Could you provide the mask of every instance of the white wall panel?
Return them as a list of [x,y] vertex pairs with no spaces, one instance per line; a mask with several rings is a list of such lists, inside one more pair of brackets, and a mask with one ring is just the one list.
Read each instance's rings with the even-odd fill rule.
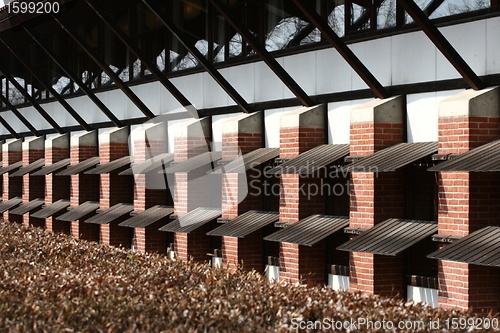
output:
[[205,73],[197,73],[186,76],[176,77],[171,80],[176,86],[190,101],[195,107],[199,109],[204,108],[203,103],[204,94],[203,96],[204,82],[204,77]]
[[350,112],[352,108],[370,101],[372,99],[364,99],[360,100],[329,103],[327,107],[328,109],[327,115],[328,119],[328,144],[345,144],[350,142]]
[[[316,69],[317,65],[316,60],[316,52],[308,52],[296,55],[288,56],[283,59],[284,64],[284,68],[303,90],[309,95],[317,95],[316,82]],[[287,87],[284,88],[284,97],[287,98],[296,97]]]
[[500,72],[500,45],[499,41],[500,23],[500,19],[497,18],[493,19],[486,20],[486,56],[487,60],[486,65],[486,69],[488,74]]
[[160,114],[161,90],[167,90],[160,83],[156,82],[152,82],[143,84],[130,87],[133,92],[139,97],[154,114]]
[[[227,79],[230,83],[240,94],[248,103],[253,103],[255,100],[255,63],[251,63],[233,67],[227,68]],[[231,97],[227,96],[228,105],[234,105],[235,103]]]
[[[363,63],[383,86],[390,85],[391,83],[391,63],[392,57],[391,53],[392,49],[391,45],[392,41],[392,38],[379,38],[379,39],[348,45],[354,53]],[[352,90],[365,89],[368,87],[367,86],[357,73],[353,72],[352,75]]]
[[[272,72],[266,64],[262,62],[257,62],[259,63],[255,63],[255,87],[254,85],[255,93],[255,101],[264,101],[278,99],[282,99],[284,95],[284,86],[280,79]],[[278,58],[277,60],[283,67],[283,58]]]
[[[204,81],[203,90],[204,100],[203,104],[205,108],[209,108],[221,106],[227,106],[228,98],[227,94],[221,87],[208,73],[204,73],[203,77]],[[227,69],[220,69],[219,72],[225,79],[227,76]]]
[[352,83],[352,74],[356,75],[349,65],[340,55],[335,49],[331,48],[331,49],[320,50],[316,51],[316,60],[317,65],[316,70],[317,81],[316,85],[318,94],[325,94],[335,92],[350,90]]
[[35,108],[30,106],[25,108],[19,109],[19,111],[35,128],[39,130],[44,129],[48,129],[52,128],[52,124],[51,126],[40,114]]
[[392,59],[391,63],[392,81],[392,85],[406,84],[410,83],[432,81],[436,79],[436,49],[432,43],[422,31],[412,33],[403,35],[397,35],[393,37],[392,48]]
[[444,99],[460,92],[462,90],[454,90],[452,91],[448,91],[407,95],[407,132],[408,142],[421,142],[438,141],[438,103]]
[[[14,130],[15,131],[19,133],[24,132],[29,132],[29,130],[14,114],[10,111],[5,111],[0,114],[4,119]],[[2,134],[6,134],[10,135],[10,132],[2,126],[0,124],[0,129]]]

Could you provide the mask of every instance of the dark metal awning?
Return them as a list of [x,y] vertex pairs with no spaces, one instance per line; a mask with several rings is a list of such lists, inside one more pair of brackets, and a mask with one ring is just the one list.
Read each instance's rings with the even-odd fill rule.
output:
[[143,162],[131,165],[131,167],[119,173],[119,175],[127,175],[142,174],[146,174],[150,172],[159,171],[159,169],[168,167],[174,159],[174,153],[164,153],[151,158]]
[[226,223],[207,233],[210,236],[226,236],[242,238],[270,224],[279,220],[279,212],[259,211],[251,210],[240,215],[234,219]]
[[44,199],[38,198],[30,201],[26,203],[22,204],[18,207],[10,211],[9,213],[15,215],[23,215],[26,213],[30,212],[35,209],[41,207],[44,203]]
[[164,170],[165,173],[185,172],[189,172],[204,166],[211,164],[213,164],[212,170],[216,166],[216,162],[222,158],[222,152],[218,151],[213,152],[206,152],[193,157],[186,160],[173,165],[169,167]]
[[476,231],[448,245],[443,248],[428,255],[427,257],[430,258],[442,260],[446,260],[478,265],[500,267],[500,227],[493,226],[489,226]]
[[13,163],[7,166],[4,166],[0,168],[0,175],[2,175],[9,172],[21,167],[22,165],[22,161],[18,161],[18,162]]
[[35,171],[43,167],[45,163],[45,161],[43,158],[31,163],[27,166],[23,167],[14,173],[9,175],[9,177],[20,177]]
[[85,172],[85,174],[107,174],[126,166],[130,165],[130,164],[133,160],[134,159],[130,156],[126,156],[122,157],[105,164],[101,164],[94,168]]
[[88,201],[76,207],[72,207],[68,208],[68,212],[64,213],[57,218],[62,221],[67,221],[69,222],[78,220],[91,213],[94,213],[99,207],[100,206],[98,202],[90,201]]
[[497,140],[478,147],[447,161],[441,163],[428,169],[430,171],[458,171],[481,172],[500,172],[500,140]]
[[116,220],[124,216],[129,214],[134,209],[132,204],[119,203],[97,214],[90,218],[85,221],[86,223],[101,224],[107,224]]
[[66,169],[56,174],[58,176],[66,176],[75,175],[85,171],[98,164],[99,162],[99,158],[97,155],[96,157],[92,157],[79,163],[72,165],[71,165]]
[[280,175],[281,174],[296,174],[307,175],[315,173],[320,173],[321,169],[341,159],[349,154],[349,144],[325,144],[313,148],[292,159],[286,161],[280,165],[268,171],[268,174]]
[[221,210],[216,208],[199,207],[181,216],[177,219],[169,223],[163,227],[159,229],[160,231],[173,232],[189,233],[211,221],[221,216]]
[[349,218],[341,216],[319,215],[312,215],[288,226],[264,238],[267,241],[284,242],[307,246],[311,246],[349,225]]
[[365,172],[391,172],[438,152],[438,142],[416,142],[414,143],[400,143],[377,152],[369,156],[364,157],[348,166],[344,167],[344,169],[350,172],[354,171]]
[[260,148],[245,154],[234,160],[230,161],[226,164],[218,167],[213,170],[213,173],[244,173],[250,169],[272,160],[279,156],[279,148]]
[[438,226],[436,221],[426,221],[402,219],[393,219],[386,220],[372,228],[362,233],[355,238],[336,248],[339,250],[354,252],[365,252],[382,255],[395,256],[420,241],[430,236],[438,231]]
[[9,210],[18,205],[22,202],[22,198],[20,197],[15,197],[5,201],[1,202],[0,205],[0,213],[2,213]]
[[71,159],[67,158],[52,164],[48,166],[43,166],[42,169],[31,174],[34,176],[44,176],[60,170],[66,167],[70,164],[70,160]]
[[51,204],[49,204],[44,207],[40,210],[32,214],[30,214],[31,217],[40,218],[47,218],[56,214],[59,212],[64,211],[70,206],[70,201],[65,199],[61,199]]
[[136,228],[144,228],[164,218],[173,213],[174,208],[161,205],[156,205],[151,207],[144,211],[133,216],[125,221],[120,223],[119,226],[129,227]]

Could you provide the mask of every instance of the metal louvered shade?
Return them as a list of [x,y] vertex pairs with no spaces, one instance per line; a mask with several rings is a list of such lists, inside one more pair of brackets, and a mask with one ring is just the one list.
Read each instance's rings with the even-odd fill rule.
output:
[[364,252],[383,255],[395,256],[413,245],[437,232],[438,228],[437,222],[433,221],[427,221],[400,219],[393,219],[386,220],[372,228],[362,233],[355,238],[336,248],[339,250],[354,252]]
[[189,233],[193,231],[207,223],[221,216],[221,210],[216,208],[199,207],[181,216],[177,219],[171,222],[158,230],[162,231],[173,232]]
[[318,215],[312,215],[288,226],[264,238],[267,241],[284,242],[307,246],[311,246],[349,225],[349,217],[338,216],[322,215],[316,214]]
[[9,177],[16,177],[23,176],[32,172],[38,169],[43,168],[41,167],[45,164],[45,160],[43,158],[31,163],[28,165],[24,167],[23,167],[14,173],[9,175]]
[[32,200],[24,204],[22,204],[18,207],[9,212],[11,213],[9,214],[18,215],[22,215],[42,206],[44,203],[44,199],[38,198],[36,199]]
[[270,224],[279,220],[279,212],[257,211],[253,210],[243,213],[234,219],[207,233],[210,236],[228,236],[242,238]]
[[119,218],[130,213],[133,209],[133,205],[131,204],[119,203],[109,208],[102,212],[97,214],[90,218],[85,221],[86,223],[101,224],[107,224],[114,221]]
[[132,157],[128,156],[124,156],[124,157],[119,158],[108,163],[99,165],[93,169],[86,171],[85,174],[105,174],[110,173],[121,168],[129,165],[133,161]]
[[72,165],[71,165],[66,169],[56,174],[58,176],[66,176],[75,175],[85,171],[98,164],[99,162],[99,157],[95,156],[97,157],[92,157],[79,163]]
[[218,151],[213,152],[206,152],[193,157],[186,160],[177,164],[170,166],[163,171],[166,173],[185,172],[189,172],[204,166],[211,164],[216,165],[217,161],[222,158],[222,152]]
[[254,167],[258,166],[264,163],[271,161],[279,156],[279,148],[259,148],[239,157],[235,160],[231,161],[223,166],[220,166],[214,169],[212,173],[243,173]]
[[70,164],[70,160],[71,159],[67,158],[52,164],[51,165],[42,167],[42,169],[31,174],[34,176],[44,176],[60,170],[66,167]]
[[127,175],[142,174],[146,174],[150,172],[159,171],[163,167],[167,168],[174,159],[174,153],[164,153],[151,158],[143,162],[131,165],[131,167],[119,173],[119,175]]
[[0,213],[2,213],[9,210],[14,207],[18,205],[22,202],[22,198],[20,197],[15,197],[5,201],[1,202],[0,205]]
[[9,172],[21,167],[22,165],[22,161],[18,161],[18,162],[13,163],[7,166],[1,167],[0,170],[0,175],[2,175]]
[[363,172],[391,172],[435,153],[438,151],[438,142],[417,142],[415,143],[401,143],[379,151],[369,156],[362,158],[358,161],[351,164],[342,169],[346,170],[350,172],[356,171]]
[[68,200],[62,199],[50,204],[49,204],[44,207],[40,210],[32,214],[29,215],[36,218],[47,218],[56,214],[59,212],[67,210],[65,209],[70,206],[70,201]]
[[78,220],[87,215],[96,211],[99,207],[99,202],[88,201],[76,207],[71,207],[69,211],[65,213],[58,217],[59,220],[63,221],[67,221],[69,222]]
[[430,171],[458,171],[481,172],[500,172],[500,140],[497,140],[473,149],[450,160],[441,163],[428,169]]
[[313,148],[290,160],[286,161],[280,165],[268,171],[268,174],[280,175],[281,174],[296,174],[307,175],[320,172],[325,167],[341,159],[349,154],[349,144],[325,144]]
[[136,228],[144,228],[164,218],[173,213],[174,208],[161,205],[156,205],[151,207],[144,211],[133,216],[125,221],[121,222],[119,226],[129,227]]
[[500,267],[500,227],[490,226],[476,231],[448,245],[443,248],[432,253],[427,256],[429,258],[459,262],[478,265]]

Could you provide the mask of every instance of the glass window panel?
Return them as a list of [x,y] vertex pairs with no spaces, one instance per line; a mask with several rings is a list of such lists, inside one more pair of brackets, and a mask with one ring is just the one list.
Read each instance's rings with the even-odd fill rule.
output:
[[490,8],[490,0],[445,0],[429,17],[432,19],[437,18],[459,14],[484,9]]
[[381,29],[388,28],[396,26],[396,0],[383,0],[378,9],[377,16],[377,29]]
[[336,6],[331,11],[328,16],[328,22],[330,27],[337,35],[341,37],[345,35],[345,6],[346,5],[343,4]]

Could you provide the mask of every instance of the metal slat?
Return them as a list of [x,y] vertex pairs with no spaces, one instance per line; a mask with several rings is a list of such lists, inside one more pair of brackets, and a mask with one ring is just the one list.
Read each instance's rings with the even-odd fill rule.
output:
[[429,258],[461,262],[478,265],[500,267],[500,227],[490,226],[476,231],[448,245],[443,248],[432,253],[427,256]]
[[164,218],[173,213],[174,208],[161,205],[156,205],[140,213],[119,224],[119,226],[129,227],[136,228],[145,228],[150,225]]
[[9,201],[4,201],[0,203],[0,213],[2,213],[9,210],[23,202],[21,197],[15,197],[8,200]]
[[70,207],[70,210],[57,218],[62,221],[67,221],[69,222],[78,220],[87,215],[96,211],[99,207],[99,203],[97,202],[92,201],[88,201],[76,207]]
[[226,236],[242,238],[270,224],[279,220],[279,213],[276,212],[260,211],[251,210],[240,215],[234,219],[207,233],[210,236]]
[[169,167],[164,170],[164,173],[187,172],[189,172],[207,165],[212,164],[216,165],[216,162],[222,158],[222,152],[218,151],[214,152],[206,152],[193,157],[188,159],[184,161]]
[[56,214],[59,212],[67,210],[65,209],[70,206],[70,201],[65,199],[61,199],[51,204],[47,205],[40,210],[32,214],[30,214],[31,217],[40,218],[47,218]]
[[220,173],[244,173],[250,169],[272,160],[279,156],[279,148],[260,148],[243,155],[236,159],[231,161],[225,165],[215,168],[212,173],[222,174]]
[[351,164],[343,168],[345,170],[351,172],[355,171],[362,172],[391,172],[432,154],[437,153],[438,149],[438,142],[418,142],[416,143],[401,143],[379,151],[369,156],[362,158],[358,161]]
[[430,171],[458,171],[481,172],[500,172],[500,140],[496,140],[471,150],[452,159],[439,164],[428,169]]
[[75,175],[85,171],[98,164],[99,162],[99,158],[97,155],[96,157],[92,157],[79,163],[72,165],[71,165],[66,169],[56,174],[58,176],[66,176]]
[[85,221],[86,223],[101,224],[107,224],[116,220],[128,214],[133,211],[133,205],[131,204],[120,203],[113,206],[102,212],[97,214],[90,218]]
[[264,238],[265,241],[284,242],[306,246],[312,246],[315,244],[349,225],[349,217],[338,216],[322,215],[317,214],[310,216],[295,223]]
[[22,165],[22,161],[18,161],[18,162],[13,163],[7,166],[0,168],[0,175],[2,175],[9,172],[13,170],[21,167]]
[[295,174],[308,175],[319,171],[329,165],[341,159],[349,154],[349,144],[326,144],[315,147],[284,163],[268,171],[267,173],[276,175],[285,174]]
[[24,167],[21,167],[21,169],[12,174],[9,175],[9,177],[18,177],[23,176],[32,172],[40,168],[45,164],[45,160],[43,158],[31,163],[28,165]]
[[122,157],[105,164],[100,164],[98,165],[94,168],[85,172],[85,174],[105,174],[110,173],[118,169],[126,166],[131,164],[133,160],[134,159],[130,156],[126,156]]
[[193,231],[207,223],[221,216],[221,210],[214,208],[199,207],[181,216],[177,219],[171,222],[165,226],[159,229],[160,231],[175,232],[189,233]]
[[35,209],[40,207],[44,204],[44,200],[45,199],[37,198],[23,204],[9,212],[10,214],[17,215],[23,215],[26,213],[30,212]]
[[365,252],[383,255],[395,256],[413,245],[438,231],[437,222],[433,221],[426,221],[402,219],[389,219],[384,221],[372,228],[364,232],[355,238],[336,248],[339,250],[353,252]]
[[150,172],[159,171],[163,166],[168,167],[170,163],[174,160],[174,153],[164,153],[151,158],[143,162],[135,164],[131,164],[131,167],[119,173],[119,175],[127,175],[142,174],[146,174]]
[[37,171],[32,174],[34,176],[44,176],[60,170],[66,167],[70,164],[70,160],[71,159],[67,158],[47,166],[43,166],[42,169]]

